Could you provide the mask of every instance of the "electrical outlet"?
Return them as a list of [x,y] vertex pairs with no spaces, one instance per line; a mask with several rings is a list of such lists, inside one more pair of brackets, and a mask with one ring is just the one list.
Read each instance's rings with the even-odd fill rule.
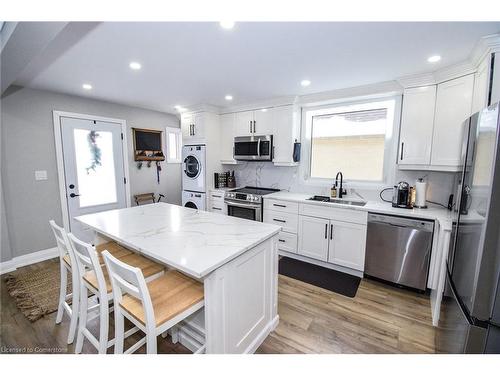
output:
[[35,180],[38,181],[47,180],[47,171],[45,170],[38,170],[36,171],[35,172]]

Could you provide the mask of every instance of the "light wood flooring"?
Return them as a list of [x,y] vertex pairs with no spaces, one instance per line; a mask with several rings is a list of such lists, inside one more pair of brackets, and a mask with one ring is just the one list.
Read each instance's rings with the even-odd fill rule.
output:
[[[270,334],[256,353],[434,353],[434,332],[431,322],[429,297],[424,295],[363,279],[355,298],[350,298],[279,275],[279,307],[280,323],[276,330]],[[24,348],[40,353],[73,353],[75,345],[66,345],[69,322],[66,314],[61,324],[55,325],[55,312],[33,323],[29,322],[16,307],[14,301],[8,294],[2,277],[0,301],[0,354],[17,348],[23,352]],[[170,338],[164,339],[158,337],[158,352],[182,354],[190,352],[180,344],[172,344]],[[142,335],[139,332],[126,340],[125,348],[137,341]],[[46,266],[46,261],[38,264],[22,268],[15,272],[26,272],[34,268]],[[85,341],[83,353],[96,353],[91,344]],[[91,330],[94,334],[98,333],[97,319],[92,322]],[[111,313],[110,326],[110,335],[113,335],[113,321]],[[137,352],[144,353],[144,347]]]

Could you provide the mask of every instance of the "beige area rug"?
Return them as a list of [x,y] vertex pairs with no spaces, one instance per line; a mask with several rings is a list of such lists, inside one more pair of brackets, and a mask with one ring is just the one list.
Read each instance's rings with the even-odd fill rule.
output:
[[[56,311],[58,307],[60,279],[60,269],[59,262],[52,262],[46,262],[43,268],[27,271],[20,270],[8,275],[4,279],[6,283],[8,292],[15,300],[17,308],[24,314],[29,321],[33,322],[50,313]],[[71,291],[71,274],[68,272],[68,291]]]

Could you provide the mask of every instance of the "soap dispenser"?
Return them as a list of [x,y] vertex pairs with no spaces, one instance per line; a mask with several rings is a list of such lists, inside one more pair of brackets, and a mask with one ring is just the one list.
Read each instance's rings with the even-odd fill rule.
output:
[[337,188],[335,183],[334,183],[331,188],[331,192],[330,194],[331,198],[336,198],[337,196]]

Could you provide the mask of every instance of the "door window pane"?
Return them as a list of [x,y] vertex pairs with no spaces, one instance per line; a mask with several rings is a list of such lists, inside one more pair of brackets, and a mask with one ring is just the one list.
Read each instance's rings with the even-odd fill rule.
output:
[[117,203],[117,194],[115,172],[115,166],[113,152],[113,140],[112,133],[108,131],[91,131],[84,129],[74,129],[75,152],[75,156],[77,172],[77,189],[76,193],[80,194],[79,199],[80,207],[86,207],[113,203]]

